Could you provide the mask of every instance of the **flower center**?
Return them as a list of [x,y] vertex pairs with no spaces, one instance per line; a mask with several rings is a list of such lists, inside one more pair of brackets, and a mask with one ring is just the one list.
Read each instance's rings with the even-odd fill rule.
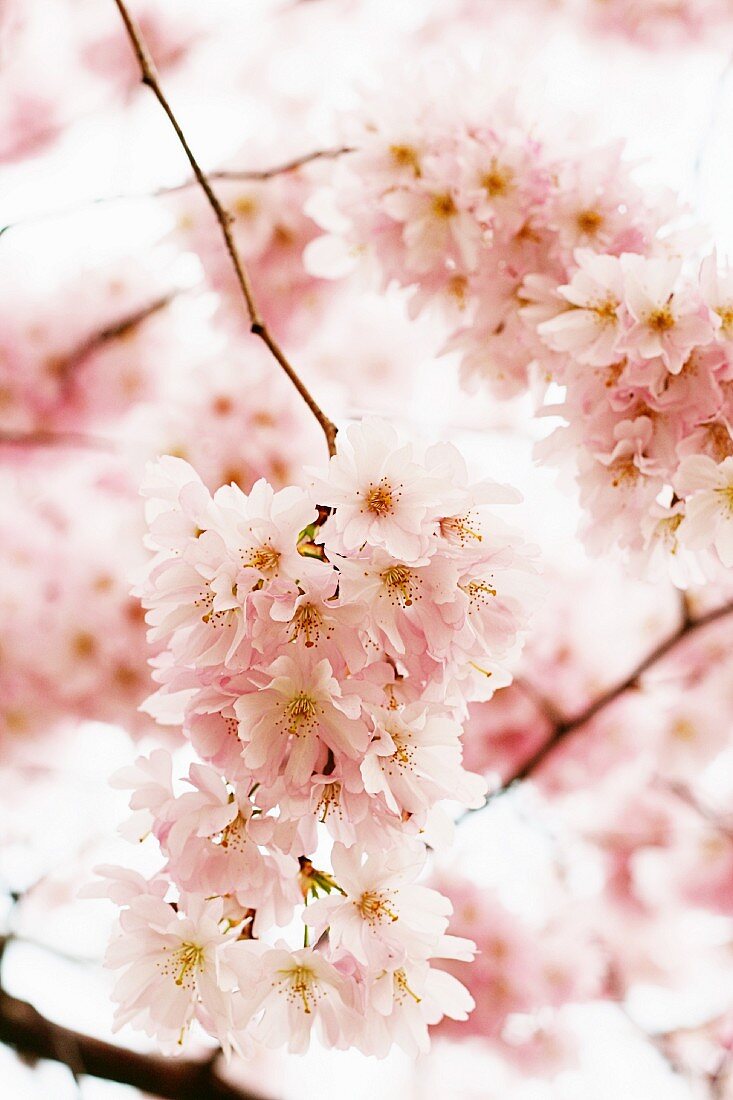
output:
[[595,235],[603,225],[604,221],[604,217],[599,211],[594,208],[586,208],[579,211],[576,215],[576,223],[581,232],[588,235]]
[[250,551],[248,557],[243,556],[243,564],[266,574],[274,574],[277,570],[280,558],[280,554],[271,544],[267,543]]
[[600,302],[597,302],[590,307],[595,316],[596,321],[603,326],[615,324],[617,320],[617,310],[618,304],[612,297]]
[[495,588],[485,580],[481,579],[473,579],[463,585],[459,586],[468,597],[470,610],[488,603],[490,598],[496,596],[497,592]]
[[410,569],[401,563],[389,567],[380,574],[392,602],[404,607],[411,606],[415,597],[419,582]]
[[449,541],[464,546],[472,541],[483,542],[483,536],[469,525],[471,521],[471,516],[469,512],[463,516],[443,517],[439,523],[440,534]]
[[421,1002],[421,998],[410,988],[404,969],[400,968],[394,972],[393,977],[395,997],[398,1003],[402,1003],[408,995],[418,1004]]
[[280,992],[284,992],[288,1001],[299,1005],[306,1014],[311,1014],[322,993],[317,984],[315,973],[309,967],[297,965],[290,969],[277,971],[284,977],[279,983]]
[[696,739],[697,733],[696,729],[692,723],[688,719],[680,718],[672,725],[670,732],[673,738],[683,742],[692,742]]
[[394,733],[390,733],[395,749],[393,754],[387,758],[390,766],[395,764],[401,771],[411,767],[414,755],[414,750],[410,747],[408,742]]
[[246,823],[240,814],[220,833],[220,846],[225,850],[231,852],[243,852],[248,849],[249,840],[246,828]]
[[431,208],[434,215],[440,219],[446,220],[454,216],[458,212],[453,199],[449,192],[445,192],[434,195],[432,199]]
[[668,331],[673,328],[675,324],[675,320],[671,310],[667,304],[666,306],[652,310],[646,317],[646,323],[649,328],[658,333],[663,333]]
[[421,170],[418,152],[414,147],[407,144],[392,144],[389,149],[390,155],[395,165],[401,168],[411,168],[417,178],[421,175]]
[[388,895],[374,891],[365,891],[356,904],[357,909],[361,916],[370,926],[397,921],[399,916],[390,908]]
[[729,337],[733,331],[733,304],[729,304],[716,310],[717,313],[721,320],[722,327],[727,337]]
[[322,616],[318,608],[311,604],[303,604],[296,611],[291,622],[292,632],[292,641],[296,640],[302,636],[305,640],[305,646],[309,648],[314,646],[320,638],[320,629],[322,625]]
[[609,468],[614,473],[610,484],[614,487],[625,486],[629,486],[635,483],[639,476],[639,469],[630,458],[621,458],[614,461]]
[[316,811],[321,822],[325,822],[329,812],[334,805],[337,809],[340,805],[341,793],[341,784],[337,782],[324,784],[317,806]]
[[726,426],[718,422],[712,422],[706,426],[706,432],[713,455],[718,463],[733,453],[733,441]]
[[301,692],[293,697],[286,706],[286,715],[288,719],[288,733],[299,737],[302,727],[312,727],[316,718],[318,711],[317,703],[307,693]]
[[481,185],[487,193],[489,197],[494,198],[506,195],[510,189],[514,174],[511,169],[501,167],[495,158],[492,158],[491,164],[489,170],[481,179]]
[[176,985],[180,987],[192,988],[195,972],[204,969],[204,953],[203,948],[196,944],[186,941],[173,953],[174,966],[178,969],[174,980]]
[[391,485],[384,478],[376,485],[370,483],[364,497],[365,502],[368,510],[380,518],[390,514],[394,511],[395,494]]

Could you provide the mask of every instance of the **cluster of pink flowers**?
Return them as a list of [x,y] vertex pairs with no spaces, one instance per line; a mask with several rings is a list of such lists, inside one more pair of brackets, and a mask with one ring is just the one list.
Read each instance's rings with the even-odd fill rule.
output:
[[733,6],[729,0],[601,0],[569,0],[568,5],[572,14],[580,16],[595,30],[622,35],[640,44],[650,47],[687,44],[691,41],[710,37],[730,29],[733,19]]
[[[341,434],[337,453],[304,489],[274,490],[262,480],[247,495],[231,484],[210,494],[188,463],[168,456],[152,467],[144,485],[153,559],[140,586],[153,643],[162,649],[154,676],[162,685],[147,706],[163,722],[180,722],[202,762],[191,765],[183,794],[173,788],[171,756],[160,749],[117,778],[133,791],[131,836],[155,835],[166,862],[150,882],[112,873],[112,896],[124,906],[108,963],[125,968],[115,992],[119,1023],[131,1022],[175,1048],[194,1017],[227,1048],[245,1049],[250,1039],[305,1050],[315,1023],[326,1044],[384,1055],[394,1042],[413,1054],[428,1044],[427,1027],[445,1015],[465,1019],[473,1001],[460,983],[431,963],[440,958],[471,958],[473,945],[448,935],[449,901],[416,881],[426,861],[426,844],[441,845],[451,834],[445,801],[478,808],[487,784],[462,766],[461,729],[469,699],[486,697],[511,679],[505,663],[517,648],[533,590],[534,551],[488,507],[515,502],[516,493],[492,482],[471,483],[462,457],[449,443],[418,449],[381,421],[367,420]],[[306,946],[293,951],[278,937],[301,910]],[[319,838],[333,842],[329,872],[314,866]]]
[[414,314],[430,307],[442,310],[450,334],[445,349],[459,353],[465,382],[484,381],[505,398],[530,389],[543,406],[541,413],[560,417],[567,423],[539,446],[538,456],[574,465],[587,518],[584,533],[592,551],[616,542],[649,571],[668,570],[682,587],[733,564],[733,453],[731,387],[733,372],[733,275],[712,254],[701,265],[683,265],[683,235],[669,231],[674,206],[642,191],[633,181],[617,147],[595,150],[583,159],[559,157],[516,123],[447,125],[426,111],[421,118],[399,126],[371,126],[356,142],[360,151],[342,159],[333,189],[312,201],[310,210],[330,232],[306,249],[310,269],[337,278],[370,255],[383,281],[409,288],[408,308]]
[[[652,50],[687,46],[698,43],[708,44],[717,36],[717,46],[727,41],[733,28],[733,5],[730,0],[522,0],[521,4],[513,5],[512,18],[522,15],[538,20],[544,18],[549,32],[553,20],[568,22],[580,30],[603,36],[610,35],[624,38],[636,46]],[[506,14],[502,0],[459,0],[458,12],[439,10],[433,17],[440,26],[449,20],[464,19],[467,26],[486,26],[489,19],[496,26]]]
[[138,712],[149,682],[145,626],[138,602],[129,595],[128,570],[144,561],[139,547],[140,523],[125,496],[84,477],[77,467],[69,465],[52,479],[46,476],[42,491],[30,479],[3,472],[0,489],[7,514],[0,551],[0,613],[3,617],[0,644],[0,742],[4,759],[16,759],[32,751],[32,738],[48,738],[81,719],[123,724],[133,736],[153,729],[152,720]]
[[[456,931],[476,942],[477,958],[470,966],[458,960],[440,964],[468,986],[477,1006],[467,1024],[458,1027],[449,1018],[441,1023],[438,1033],[465,1040],[473,1034],[489,1041],[504,1057],[526,1067],[528,1059],[534,1072],[551,1070],[553,1063],[567,1064],[570,1056],[555,1018],[550,1025],[546,1010],[607,996],[607,960],[600,941],[568,911],[568,905],[547,922],[531,923],[509,909],[491,887],[480,888],[475,882],[453,873],[440,875],[435,883],[448,895],[454,907],[453,925]],[[525,1022],[521,1032],[516,1025],[521,1018]]]

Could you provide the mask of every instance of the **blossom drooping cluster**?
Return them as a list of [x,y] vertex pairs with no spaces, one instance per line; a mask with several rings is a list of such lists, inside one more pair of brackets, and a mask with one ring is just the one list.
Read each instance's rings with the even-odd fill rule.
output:
[[[716,254],[684,264],[682,236],[669,230],[673,207],[638,188],[616,147],[594,150],[592,157],[560,157],[514,121],[450,126],[429,113],[409,124],[370,127],[356,143],[360,151],[343,158],[333,190],[312,203],[313,214],[332,232],[311,244],[305,256],[312,269],[336,278],[369,255],[383,279],[408,288],[411,313],[437,307],[445,316],[450,335],[445,348],[459,353],[465,381],[484,380],[502,397],[530,390],[546,404],[542,412],[567,421],[538,449],[538,455],[574,465],[586,514],[585,535],[594,552],[615,541],[651,572],[669,568],[674,582],[683,586],[733,564],[733,408],[730,383],[733,376],[733,273],[719,266]],[[548,404],[549,383],[563,387],[563,398]]]
[[729,0],[602,0],[568,0],[571,13],[580,15],[593,29],[622,35],[637,43],[650,47],[671,44],[683,45],[698,39],[729,33],[733,19],[733,7]]
[[[454,906],[454,923],[457,931],[475,940],[479,952],[476,961],[468,967],[459,960],[440,964],[468,985],[476,1004],[475,1012],[465,1028],[456,1027],[449,1019],[441,1023],[440,1032],[464,1039],[473,1034],[489,1040],[507,1057],[519,1061],[530,1056],[536,1064],[540,1054],[552,1054],[552,1046],[542,1025],[542,1013],[569,1003],[580,1003],[604,995],[606,964],[601,948],[567,911],[561,911],[541,929],[511,911],[491,888],[481,888],[473,881],[452,873],[440,875],[436,884],[448,894]],[[531,1018],[532,1024],[520,1043],[512,1032],[512,1021],[518,1017]]]
[[138,710],[146,695],[148,650],[140,604],[129,595],[128,570],[142,565],[136,509],[122,493],[108,490],[69,464],[52,478],[46,475],[42,491],[29,476],[13,478],[4,470],[0,486],[6,512],[0,556],[0,741],[3,759],[14,760],[30,749],[32,738],[57,736],[59,728],[83,720],[124,724],[132,735],[152,731],[153,722]]
[[[439,845],[449,834],[445,800],[476,808],[484,802],[485,781],[462,767],[461,725],[469,702],[510,681],[505,663],[517,646],[533,588],[533,550],[489,508],[517,500],[514,491],[491,482],[472,484],[457,449],[442,443],[419,452],[382,421],[368,420],[341,435],[337,453],[304,491],[293,487],[276,492],[262,480],[247,494],[231,484],[210,495],[189,464],[168,456],[152,467],[145,485],[153,560],[140,587],[154,644],[164,649],[154,676],[162,685],[148,706],[162,721],[180,721],[201,762],[192,764],[182,794],[174,788],[171,755],[159,749],[116,779],[133,791],[131,837],[155,836],[166,862],[150,882],[112,872],[111,894],[124,906],[108,963],[125,969],[116,990],[119,1023],[133,1022],[170,1048],[177,1046],[194,1017],[228,1049],[245,1049],[250,1039],[305,1050],[314,1023],[326,1044],[382,1055],[395,1043],[414,1054],[428,1046],[427,1027],[445,1015],[465,1019],[473,1001],[458,980],[431,965],[436,958],[471,958],[473,946],[448,934],[449,901],[416,881],[426,861],[426,844]],[[293,951],[280,936],[301,910],[306,945]],[[314,865],[320,838],[333,842],[330,871]]]
[[[565,19],[580,29],[601,35],[621,36],[637,46],[649,49],[674,48],[715,41],[717,46],[727,41],[733,28],[733,6],[729,0],[524,0],[521,4],[513,5],[512,17],[516,19],[518,12],[535,20],[546,19],[548,33],[553,25],[552,20]],[[439,10],[434,19],[444,21],[462,19],[473,29],[477,24],[485,29],[489,17],[494,24],[503,13],[501,0],[460,0],[458,10]]]

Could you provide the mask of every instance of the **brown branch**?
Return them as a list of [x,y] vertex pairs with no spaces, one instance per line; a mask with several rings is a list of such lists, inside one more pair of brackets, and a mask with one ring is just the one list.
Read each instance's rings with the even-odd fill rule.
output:
[[[634,669],[630,674],[598,696],[576,716],[556,722],[550,735],[504,782],[487,796],[486,805],[493,799],[501,795],[516,784],[532,775],[551,753],[570,736],[629,690],[637,686],[642,676],[677,647],[688,636],[720,620],[733,613],[733,602],[728,602],[692,620],[686,613],[682,618],[677,629],[650,652]],[[462,814],[460,821],[484,807],[479,807]],[[551,704],[546,704],[545,713],[551,708]]]
[[[78,202],[60,209],[50,210],[0,226],[0,236],[12,230],[45,221],[66,217],[95,207],[117,202],[129,202],[168,196],[200,185],[196,177],[190,177],[178,183],[160,186],[152,190],[133,192],[122,192],[104,195]],[[322,160],[333,160],[355,151],[352,147],[343,146],[311,151],[281,163],[261,169],[223,169],[206,172],[209,181],[250,182],[264,182],[293,172],[312,163]]]
[[63,431],[54,431],[38,429],[29,431],[8,431],[0,430],[0,446],[28,448],[37,447],[63,447],[104,450],[113,450],[111,441],[99,437],[82,433]]
[[167,307],[176,298],[176,293],[172,292],[155,299],[89,336],[82,341],[60,364],[58,371],[62,376],[66,376],[91,355],[107,343],[124,338],[131,334],[149,318]]
[[724,1100],[729,1080],[729,1072],[731,1068],[731,1062],[733,1059],[733,1054],[730,1050],[726,1050],[721,1057],[718,1065],[708,1078],[708,1084],[710,1092],[711,1100]]
[[139,65],[143,84],[150,88],[168,119],[188,160],[197,182],[203,191],[220,227],[227,251],[231,260],[246,307],[252,333],[260,338],[279,364],[304,401],[319,424],[325,436],[330,457],[335,453],[335,440],[337,429],[321,409],[292,366],[277,342],[269,331],[258,309],[247,269],[237,250],[231,229],[233,216],[222,204],[213,190],[206,173],[202,170],[160,85],[153,62],[140,30],[123,0],[114,0],[124,24],[129,39]]
[[226,1082],[215,1072],[218,1059],[194,1060],[143,1054],[122,1048],[58,1025],[42,1015],[29,1003],[9,995],[0,988],[0,1041],[16,1050],[19,1055],[55,1061],[67,1065],[76,1077],[86,1075],[131,1086],[153,1095],[173,1100],[264,1100],[253,1092]]
[[664,780],[659,778],[656,783],[661,789],[672,794],[687,806],[704,822],[714,830],[730,841],[733,841],[733,827],[712,810],[697,799],[689,786],[682,782]]
[[[149,318],[169,305],[176,296],[176,292],[171,292],[152,301],[86,337],[76,348],[53,364],[54,373],[63,387],[71,385],[75,370],[104,345],[124,338],[133,332]],[[112,450],[110,441],[98,436],[78,432],[38,428],[25,431],[0,429],[0,446],[21,447],[74,447]]]
[[[76,1079],[84,1075],[128,1085],[167,1100],[267,1100],[263,1096],[243,1087],[226,1082],[216,1073],[221,1054],[219,1049],[207,1058],[199,1060],[178,1058],[138,1053],[69,1029],[46,1018],[29,1003],[7,993],[0,983],[0,1042],[10,1047],[26,1059],[46,1059],[66,1065]],[[11,935],[0,937],[0,963],[7,947],[15,937]]]
[[[355,151],[352,147],[345,146],[328,149],[317,150],[303,154],[277,165],[262,169],[222,169],[207,174],[209,181],[240,181],[263,182],[280,175],[288,174],[319,160],[332,160]],[[153,193],[153,197],[172,193],[187,189],[196,184],[196,179],[190,179],[178,184],[161,188]]]

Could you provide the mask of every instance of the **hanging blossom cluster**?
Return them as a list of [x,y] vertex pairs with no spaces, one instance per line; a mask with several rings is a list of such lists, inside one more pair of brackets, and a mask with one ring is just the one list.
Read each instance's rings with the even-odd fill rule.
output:
[[601,0],[569,0],[568,6],[572,14],[578,14],[594,29],[602,32],[619,34],[647,47],[688,43],[692,40],[707,38],[730,30],[733,19],[733,4],[728,0]]
[[[725,43],[733,27],[733,5],[730,0],[524,0],[513,6],[534,19],[545,18],[548,22],[547,30],[551,29],[551,19],[561,17],[572,21],[582,29],[601,35],[613,35],[623,37],[637,46],[649,49],[671,48],[711,42],[716,35],[718,44]],[[503,14],[501,0],[461,0],[457,11],[439,11],[436,20],[465,19],[472,26],[486,26],[487,16],[495,21]]]
[[[248,495],[232,484],[210,494],[187,462],[168,456],[152,466],[144,486],[153,559],[139,588],[158,656],[155,676],[161,685],[148,707],[161,721],[180,722],[199,758],[178,790],[169,753],[159,749],[119,774],[114,782],[132,791],[130,837],[155,836],[166,863],[151,880],[108,868],[109,893],[123,908],[107,962],[123,971],[115,990],[118,1025],[132,1023],[175,1051],[194,1018],[227,1049],[247,1050],[252,1039],[302,1052],[315,1025],[326,1044],[383,1056],[395,1042],[413,1055],[428,1046],[428,1027],[445,1015],[464,1020],[474,1003],[460,981],[432,964],[439,959],[471,959],[474,944],[447,934],[450,901],[417,881],[426,861],[426,843],[439,847],[451,834],[444,801],[480,807],[487,784],[462,766],[461,732],[468,702],[510,681],[505,663],[517,648],[536,579],[534,552],[490,507],[515,502],[515,491],[491,482],[470,483],[463,459],[451,444],[439,444],[420,451],[380,420],[367,420],[341,434],[337,453],[306,489],[275,490],[260,480]],[[328,871],[313,862],[322,840],[333,843]],[[280,938],[295,923],[301,947]]]
[[493,125],[444,126],[432,114],[407,124],[370,128],[357,143],[360,151],[341,160],[333,189],[314,198],[310,209],[329,233],[309,246],[305,257],[312,270],[337,278],[370,256],[382,280],[410,288],[409,308],[413,314],[437,306],[447,318],[450,334],[445,349],[459,353],[465,382],[485,381],[499,396],[509,397],[529,389],[544,403],[543,414],[561,417],[566,423],[539,447],[539,456],[574,465],[586,516],[585,538],[594,552],[614,541],[652,572],[666,568],[680,586],[712,576],[733,564],[733,452],[731,382],[733,375],[733,272],[720,269],[715,253],[698,266],[684,263],[684,235],[669,228],[676,210],[671,200],[645,193],[633,180],[617,146],[602,148],[583,158],[559,157],[514,121]]

